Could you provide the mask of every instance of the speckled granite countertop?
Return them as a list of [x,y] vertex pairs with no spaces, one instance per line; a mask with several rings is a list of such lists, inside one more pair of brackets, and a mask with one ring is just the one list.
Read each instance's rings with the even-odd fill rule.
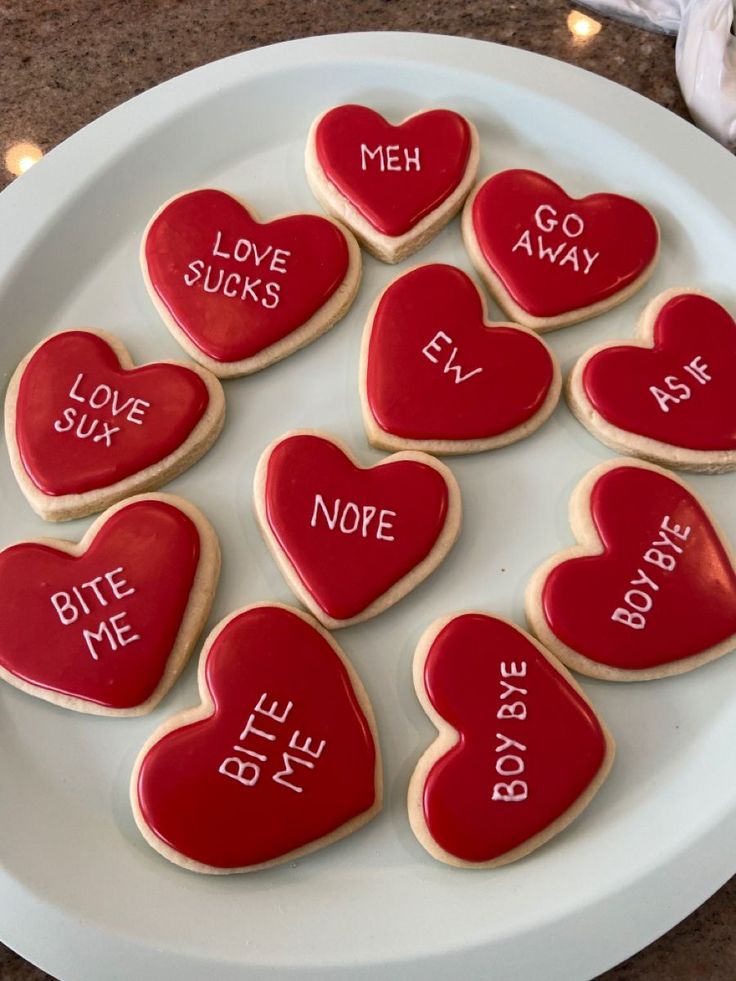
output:
[[[463,0],[447,6],[415,0],[355,0],[346,4],[328,0],[251,0],[247,4],[223,0],[67,0],[0,0],[0,153],[20,142],[32,143],[45,152],[105,111],[170,77],[232,53],[296,37],[347,31],[382,30],[417,31],[470,36],[529,49],[570,62],[622,83],[687,118],[674,73],[674,40],[600,18],[602,29],[587,40],[574,39],[567,22],[573,6],[563,0]],[[729,981],[736,977],[736,882],[734,878],[698,911],[644,951],[601,977],[609,981],[626,978],[644,981]],[[0,944],[0,980],[37,981],[49,977]],[[13,178],[0,162],[0,189]],[[104,965],[100,965],[100,981],[104,981]]]

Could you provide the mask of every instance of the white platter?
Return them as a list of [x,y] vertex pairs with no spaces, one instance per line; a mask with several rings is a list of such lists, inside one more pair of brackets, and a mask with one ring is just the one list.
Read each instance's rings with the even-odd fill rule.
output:
[[[136,721],[79,717],[4,686],[0,692],[0,937],[63,981],[151,979],[378,978],[482,977],[573,981],[591,977],[640,948],[695,908],[736,870],[736,656],[667,681],[629,685],[583,682],[619,742],[613,774],[589,809],[560,837],[522,862],[488,874],[453,870],[434,862],[413,839],[405,815],[405,790],[415,759],[434,734],[412,692],[410,664],[415,641],[434,616],[473,605],[523,621],[522,590],[536,563],[571,540],[566,517],[568,494],[583,472],[611,454],[580,427],[563,404],[538,434],[510,448],[451,462],[464,494],[466,523],[461,541],[435,575],[389,613],[338,635],[374,701],[385,760],[387,802],[383,814],[358,834],[295,864],[249,876],[202,878],[165,863],[135,830],[127,799],[128,776],[138,748],[165,715],[196,701],[194,662],[154,715]],[[138,362],[181,355],[149,302],[137,264],[138,237],[155,207],[181,189],[218,185],[251,201],[261,215],[316,208],[303,175],[302,152],[310,120],[330,104],[357,100],[400,118],[432,103],[458,109],[476,121],[482,140],[481,174],[509,166],[540,168],[577,195],[606,189],[633,195],[653,208],[664,230],[661,266],[643,292],[603,318],[548,336],[565,369],[588,345],[630,333],[642,303],[665,287],[698,285],[735,309],[736,161],[705,136],[655,105],[605,80],[532,54],[471,40],[413,35],[372,34],[308,39],[239,55],[175,79],[117,109],[73,137],[0,196],[0,363],[5,379],[28,349],[54,329],[93,324],[119,334]],[[292,600],[256,529],[249,500],[253,468],[263,446],[289,427],[323,427],[347,441],[367,463],[380,457],[365,444],[357,390],[358,351],[363,320],[372,298],[397,271],[368,258],[360,297],[346,319],[318,342],[257,376],[226,383],[229,422],[207,458],[169,486],[203,508],[222,537],[225,567],[211,622],[250,600]],[[0,458],[0,544],[50,533],[19,495],[4,449]],[[733,541],[736,537],[735,476],[691,478]],[[468,266],[455,220],[418,258]],[[80,537],[89,520],[54,528],[51,533]]]

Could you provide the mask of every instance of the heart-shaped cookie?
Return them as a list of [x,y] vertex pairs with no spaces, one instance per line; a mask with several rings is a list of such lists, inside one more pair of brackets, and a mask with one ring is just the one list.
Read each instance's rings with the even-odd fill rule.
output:
[[47,520],[59,521],[94,513],[135,492],[159,487],[194,463],[209,449],[223,426],[225,410],[224,396],[219,381],[202,368],[171,362],[159,362],[135,368],[122,342],[102,331],[72,330],[54,335],[35,347],[20,364],[9,383],[5,404],[5,429],[11,462],[18,484],[34,510]]
[[143,235],[141,261],[144,278],[154,304],[169,330],[189,355],[220,377],[245,375],[260,370],[309,343],[332,326],[347,312],[357,292],[361,275],[361,253],[353,237],[338,222],[315,214],[290,214],[264,222],[258,221],[252,209],[231,195],[213,188],[186,192],[166,202],[153,217]]
[[475,178],[479,156],[477,131],[466,118],[453,111],[438,109],[420,112],[394,126],[371,108],[358,105],[341,105],[328,110],[315,120],[309,134],[306,151],[306,171],[312,192],[325,209],[348,225],[367,249],[386,262],[398,262],[424,245],[458,212]]
[[176,715],[159,728],[140,751],[131,780],[131,800],[136,821],[147,842],[168,859],[194,871],[220,873],[253,870],[296,858],[336,840],[361,827],[380,810],[382,794],[380,757],[372,709],[359,679],[334,640],[308,616],[281,604],[253,605],[230,615],[213,630],[202,651],[199,668],[200,706]]
[[481,183],[467,201],[463,216],[463,235],[471,260],[498,303],[513,320],[542,332],[593,317],[628,298],[645,283],[652,271],[659,253],[659,230],[653,215],[637,201],[617,194],[597,193],[575,200],[546,176],[529,170],[507,170],[491,176]]
[[721,656],[736,646],[736,575],[731,554],[711,515],[684,483],[667,471],[638,461],[618,459],[602,464],[589,472],[574,491],[570,504],[571,526],[580,545],[556,554],[535,571],[526,593],[527,615],[535,635],[568,666],[586,675],[617,681],[645,680],[682,673]]
[[716,302],[698,291],[674,289],[661,294],[648,304],[637,326],[637,340],[628,343],[608,342],[592,349],[580,358],[570,375],[568,394],[571,408],[582,424],[604,443],[618,450],[687,470],[722,473],[736,468],[736,407],[733,396],[736,379],[736,323],[729,313]]
[[254,504],[262,532],[292,590],[326,627],[333,629],[370,618],[392,605],[429,575],[439,565],[459,534],[461,515],[460,491],[450,470],[429,455],[410,451],[393,455],[371,467],[361,468],[339,440],[308,430],[288,433],[267,447],[258,463],[254,485]]
[[420,640],[414,660],[414,683],[423,707],[440,734],[420,759],[409,783],[408,804],[410,823],[417,838],[435,858],[457,866],[483,868],[496,867],[521,858],[563,830],[589,803],[609,773],[616,748],[610,735],[577,684],[544,648],[511,622],[479,612],[465,612],[435,621]]
[[128,716],[141,715],[153,709],[176,680],[208,615],[219,573],[219,546],[210,524],[198,510],[177,496],[141,495],[112,507],[96,520],[79,544],[54,539],[20,543],[0,550],[0,677],[21,690],[64,707],[91,714]]
[[361,362],[361,392],[364,422],[371,444],[387,449],[419,449],[437,453],[475,452],[502,446],[529,435],[547,419],[557,404],[561,387],[559,367],[552,353],[533,331],[515,325],[486,323],[483,298],[472,280],[458,268],[440,263],[415,268],[390,283],[371,309],[364,333]]

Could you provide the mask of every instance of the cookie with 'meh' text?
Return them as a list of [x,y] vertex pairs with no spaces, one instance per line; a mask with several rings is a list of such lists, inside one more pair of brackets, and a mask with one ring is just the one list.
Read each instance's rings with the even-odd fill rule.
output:
[[397,263],[422,247],[442,229],[460,209],[475,179],[479,160],[478,135],[472,123],[459,113],[446,109],[433,109],[418,112],[395,125],[371,108],[359,105],[340,105],[327,110],[314,121],[308,136],[305,160],[307,177],[314,195],[327,212],[346,224],[373,255],[387,263]]

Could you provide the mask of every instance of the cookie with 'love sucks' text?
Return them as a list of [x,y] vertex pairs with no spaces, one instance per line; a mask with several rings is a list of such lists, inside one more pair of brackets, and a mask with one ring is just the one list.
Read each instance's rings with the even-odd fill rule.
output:
[[254,480],[254,504],[260,528],[286,581],[302,602],[329,630],[374,617],[406,595],[439,566],[459,534],[461,519],[460,490],[450,469],[427,454],[411,451],[394,454],[369,467],[362,467],[342,442],[319,431],[291,431],[270,444],[260,457]]
[[358,675],[333,639],[308,614],[274,603],[249,606],[228,616],[212,631],[201,653],[198,676],[201,704],[178,714],[163,723],[144,745],[134,767],[130,788],[133,815],[145,840],[165,858],[192,871],[221,874],[257,870],[300,857],[356,831],[382,808],[382,779],[380,752],[372,708]]
[[547,420],[557,404],[561,386],[560,371],[554,355],[536,333],[519,325],[487,322],[483,297],[472,279],[455,266],[437,263],[414,268],[388,284],[371,309],[364,331],[361,356],[360,385],[364,422],[371,444],[387,450],[413,449],[445,454],[471,453],[501,447],[530,435]]
[[684,470],[718,473],[736,469],[736,323],[730,313],[714,300],[697,290],[671,289],[649,302],[638,323],[635,340],[607,342],[587,351],[574,366],[568,382],[568,399],[573,413],[593,435],[616,450]]
[[472,123],[459,113],[446,109],[421,110],[395,126],[373,109],[359,105],[340,105],[327,110],[313,122],[308,138],[305,158],[307,178],[315,197],[326,210],[347,225],[370,252],[383,261],[395,264],[422,247],[444,227],[459,210],[475,179],[479,160],[478,135]]
[[421,844],[437,860],[467,868],[493,868],[520,859],[565,829],[591,801],[608,774],[616,751],[613,739],[579,686],[553,656],[516,625],[499,617],[471,610],[439,619],[430,626],[419,642],[414,659],[414,683],[420,703],[440,734],[418,762],[409,784],[408,809],[411,827]]
[[152,300],[168,329],[190,356],[221,378],[245,375],[261,370],[313,341],[344,316],[358,292],[362,266],[360,250],[353,236],[340,223],[321,215],[305,213],[285,214],[264,222],[258,219],[252,207],[222,190],[200,189],[183,193],[166,202],[151,219],[143,235],[140,256],[144,279]]
[[645,283],[653,271],[659,252],[659,231],[657,222],[647,208],[631,198],[611,193],[597,193],[575,200],[549,178],[535,171],[515,169],[492,174],[478,185],[466,202],[462,224],[464,241],[473,264],[497,302],[512,320],[539,331],[551,330],[596,316],[627,299]]
[[40,343],[23,359],[10,380],[5,402],[5,430],[12,468],[22,491],[33,509],[48,521],[60,521],[88,515],[130,495],[159,487],[195,463],[210,447],[224,426],[225,402],[220,381],[200,366],[167,361],[135,366],[122,342],[102,330],[80,329],[61,332]]
[[593,468],[577,486],[570,500],[570,522],[579,544],[554,555],[536,570],[526,590],[526,615],[535,634],[548,649],[576,672],[613,681],[647,680],[686,672],[724,655],[736,647],[736,573],[731,552],[712,515],[684,482],[662,468],[633,459],[615,459]]

